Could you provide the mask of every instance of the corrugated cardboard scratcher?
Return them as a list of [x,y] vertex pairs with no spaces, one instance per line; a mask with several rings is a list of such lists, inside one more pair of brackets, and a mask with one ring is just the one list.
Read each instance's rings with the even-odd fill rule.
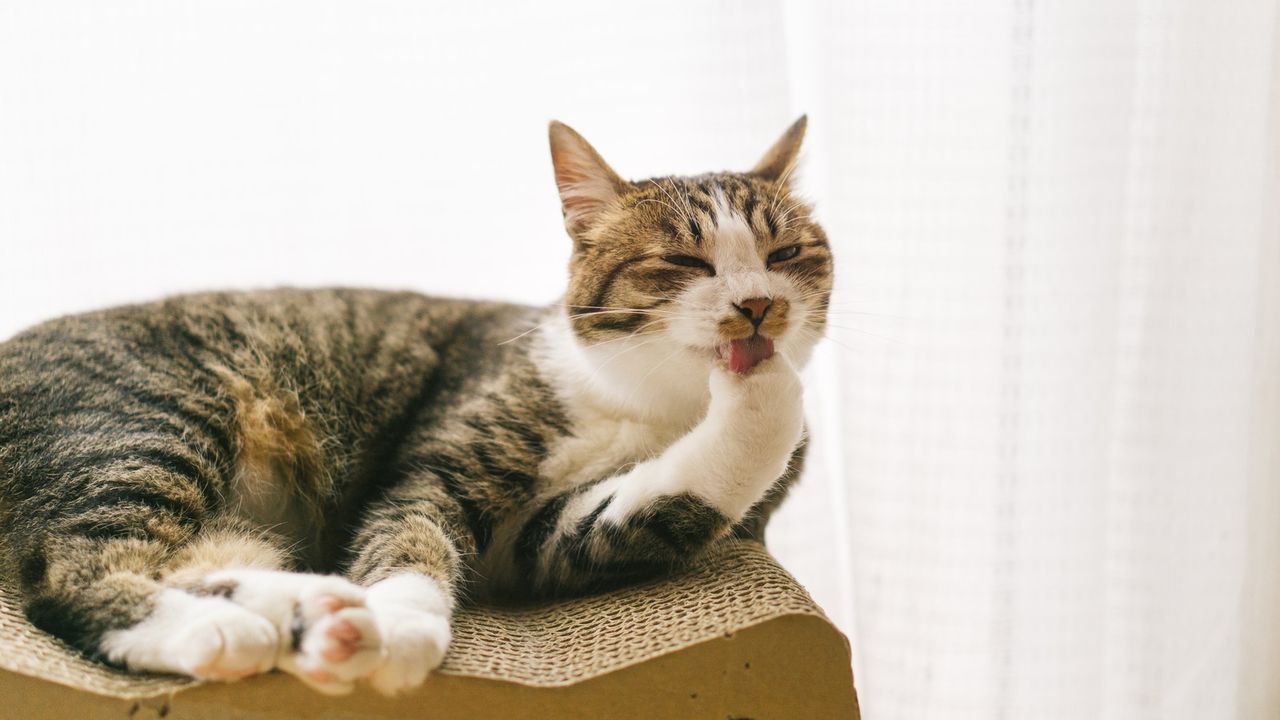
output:
[[287,718],[412,718],[484,720],[490,718],[625,719],[695,718],[772,720],[789,718],[826,720],[858,717],[847,639],[833,627],[801,586],[756,542],[732,540],[708,554],[697,566],[675,577],[598,596],[523,609],[469,608],[455,616],[454,641],[442,667],[418,690],[389,700],[363,687],[343,698],[322,696],[279,672],[230,684],[204,683],[168,676],[126,674],[89,660],[27,623],[12,594],[0,587],[0,718],[6,720],[142,718],[273,720]]

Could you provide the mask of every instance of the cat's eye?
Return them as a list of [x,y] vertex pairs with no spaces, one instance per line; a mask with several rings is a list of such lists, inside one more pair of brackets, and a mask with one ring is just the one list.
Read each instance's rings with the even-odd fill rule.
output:
[[705,261],[697,257],[682,255],[668,255],[661,258],[664,261],[671,264],[686,267],[697,268],[701,269],[712,270],[711,265]]
[[779,262],[783,262],[795,258],[799,253],[801,248],[797,245],[793,245],[773,252],[768,255],[767,262],[771,264]]

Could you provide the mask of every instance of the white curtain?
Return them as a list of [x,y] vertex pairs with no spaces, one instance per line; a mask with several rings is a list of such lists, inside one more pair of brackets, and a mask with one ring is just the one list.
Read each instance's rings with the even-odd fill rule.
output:
[[837,250],[839,290],[829,337],[808,378],[815,449],[806,478],[769,532],[771,546],[850,635],[866,718],[1280,718],[1280,11],[1275,0],[1064,0],[499,4],[442,7],[410,2],[32,2],[0,5],[0,336],[50,314],[197,287],[346,282],[549,302],[560,290],[566,253],[544,145],[545,120],[556,116],[579,128],[627,176],[747,166],[799,111],[812,117],[803,187],[815,199]]
[[821,432],[840,518],[851,579],[839,588],[868,718],[1280,718],[1280,345],[1280,86],[1277,6],[1271,2],[1013,2],[838,3],[793,7],[804,103],[815,112],[816,189],[832,235],[840,239],[838,325],[821,367]]

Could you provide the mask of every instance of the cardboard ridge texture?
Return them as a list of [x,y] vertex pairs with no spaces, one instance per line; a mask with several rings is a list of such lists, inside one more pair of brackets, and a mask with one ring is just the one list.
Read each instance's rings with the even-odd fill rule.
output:
[[89,660],[28,623],[6,581],[0,584],[0,719],[187,718],[195,719],[370,718],[604,718],[699,718],[768,720],[774,718],[858,718],[848,644],[805,591],[757,542],[733,539],[708,552],[695,566],[676,576],[599,595],[525,608],[470,607],[460,610],[454,621],[454,640],[441,668],[420,689],[396,698],[384,698],[365,688],[339,698],[320,695],[280,672],[233,683],[206,683],[170,676],[128,674]]

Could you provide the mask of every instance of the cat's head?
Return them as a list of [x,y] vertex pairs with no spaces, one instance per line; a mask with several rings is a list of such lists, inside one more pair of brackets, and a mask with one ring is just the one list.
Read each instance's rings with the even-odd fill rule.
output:
[[807,124],[804,116],[793,124],[750,171],[624,181],[576,131],[556,121],[549,126],[552,156],[567,229],[574,245],[565,307],[579,345],[598,357],[648,347],[620,364],[687,366],[720,362],[736,372],[747,372],[774,352],[783,353],[800,367],[823,332],[832,281],[832,255],[824,232],[812,217],[810,205],[793,194],[790,182]]

